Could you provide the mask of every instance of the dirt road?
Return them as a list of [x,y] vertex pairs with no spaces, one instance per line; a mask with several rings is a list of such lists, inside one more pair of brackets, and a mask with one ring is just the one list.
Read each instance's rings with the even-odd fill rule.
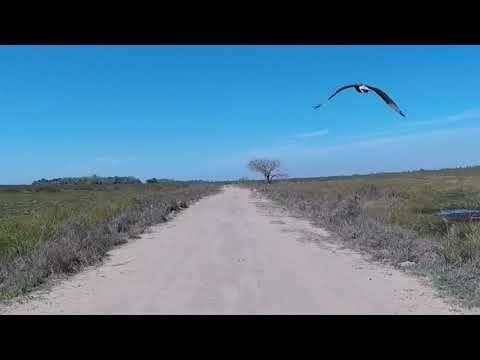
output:
[[367,263],[361,256],[329,242],[327,232],[312,226],[306,221],[288,216],[285,212],[267,201],[257,199],[249,190],[228,186],[222,193],[203,199],[181,213],[170,222],[154,227],[140,238],[113,250],[104,264],[81,273],[55,286],[51,291],[44,294],[34,294],[34,298],[28,302],[15,304],[6,310],[6,314],[443,314],[452,313],[449,305],[435,297],[432,290],[415,279],[393,269]]

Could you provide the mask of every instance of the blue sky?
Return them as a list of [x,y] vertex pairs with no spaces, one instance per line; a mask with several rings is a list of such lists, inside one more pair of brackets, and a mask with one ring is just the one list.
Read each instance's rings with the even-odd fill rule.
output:
[[[478,90],[480,46],[103,46],[0,46],[1,85],[0,90],[0,184],[28,183],[39,178],[92,175],[133,175],[141,178],[162,177],[182,179],[233,179],[243,176],[254,177],[244,166],[251,158],[262,156],[279,158],[290,176],[317,176],[460,166],[480,164],[477,145],[480,134],[480,94]],[[361,95],[352,90],[340,94],[315,112],[311,107],[326,98],[339,86],[361,81],[382,88],[394,99],[408,117],[404,119],[388,107],[374,94]]]

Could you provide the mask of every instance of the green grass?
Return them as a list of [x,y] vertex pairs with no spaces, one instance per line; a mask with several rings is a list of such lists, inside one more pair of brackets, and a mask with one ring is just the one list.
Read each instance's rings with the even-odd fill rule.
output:
[[299,211],[320,225],[328,228],[339,235],[353,247],[363,250],[373,255],[375,259],[384,260],[397,265],[404,261],[414,261],[417,265],[415,270],[430,277],[441,290],[458,298],[467,306],[480,306],[480,222],[472,221],[452,221],[436,216],[436,212],[443,209],[468,208],[480,209],[480,167],[464,169],[451,169],[445,170],[330,178],[300,179],[279,182],[269,187],[261,187],[266,195],[288,207]]
[[[480,208],[480,169],[473,170],[468,172],[462,169],[455,176],[455,170],[431,172],[404,173],[388,175],[346,177],[336,180],[307,181],[286,183],[289,190],[301,193],[306,195],[334,197],[342,198],[359,194],[363,202],[362,206],[367,214],[373,217],[381,218],[389,223],[397,224],[409,229],[415,230],[418,234],[438,236],[447,234],[454,223],[448,223],[434,214],[441,209],[458,208]],[[455,224],[456,228],[461,227],[467,232],[474,231],[476,225],[468,224]]]
[[145,185],[128,185],[88,186],[86,190],[69,189],[64,190],[59,186],[56,191],[35,191],[33,187],[0,187],[0,256],[9,253],[18,253],[29,249],[39,241],[47,240],[59,225],[68,221],[83,221],[86,226],[94,226],[101,222],[107,221],[130,208],[140,204],[142,200],[160,192],[167,192],[184,188],[188,184],[171,182],[173,183]]
[[167,182],[155,184],[78,185],[18,186],[0,186],[0,299],[7,299],[27,292],[42,284],[52,276],[73,273],[102,259],[111,247],[125,242],[130,237],[135,237],[150,225],[167,220],[168,215],[173,211],[187,207],[189,203],[217,191],[221,184],[194,182]]

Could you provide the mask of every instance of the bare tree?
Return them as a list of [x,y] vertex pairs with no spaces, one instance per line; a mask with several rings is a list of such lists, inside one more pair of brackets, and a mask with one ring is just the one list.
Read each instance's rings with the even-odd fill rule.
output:
[[249,162],[247,166],[251,171],[261,173],[265,178],[266,183],[270,185],[274,178],[287,177],[286,173],[279,173],[280,162],[279,160],[265,159],[254,159]]

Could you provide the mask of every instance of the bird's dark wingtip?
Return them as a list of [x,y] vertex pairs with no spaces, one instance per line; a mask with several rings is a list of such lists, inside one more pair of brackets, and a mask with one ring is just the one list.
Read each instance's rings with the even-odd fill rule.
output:
[[400,115],[406,118],[406,116],[402,111],[398,112],[400,113]]
[[323,105],[321,104],[317,105],[316,105],[312,108],[315,110],[321,107]]

